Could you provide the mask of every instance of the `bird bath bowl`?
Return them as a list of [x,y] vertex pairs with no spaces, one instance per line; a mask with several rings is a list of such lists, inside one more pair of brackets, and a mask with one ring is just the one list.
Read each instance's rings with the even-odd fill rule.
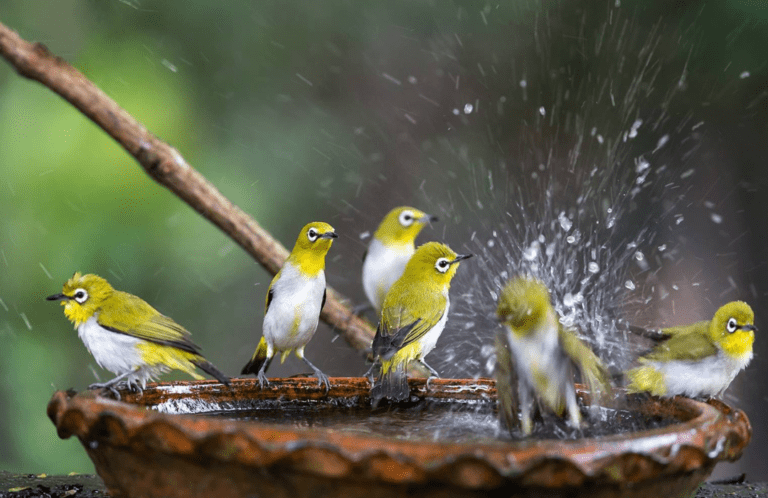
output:
[[[369,382],[363,378],[333,378],[327,397],[314,379],[273,379],[270,387],[261,391],[255,379],[234,379],[230,389],[212,380],[150,384],[141,396],[124,392],[122,403],[95,394],[57,391],[49,402],[48,413],[62,439],[77,435],[113,497],[267,496],[274,497],[372,497],[397,495],[434,496],[573,496],[581,493],[596,497],[689,496],[711,472],[718,461],[737,459],[751,437],[751,428],[745,413],[717,401],[705,403],[679,397],[669,400],[632,396],[626,397],[627,408],[643,416],[671,420],[665,427],[606,436],[571,439],[535,439],[519,440],[482,436],[403,435],[384,429],[378,433],[375,414],[392,408],[370,409]],[[495,383],[490,380],[435,380],[426,393],[423,378],[408,381],[425,414],[434,406],[485,407],[492,418],[495,405]],[[344,426],[345,416],[364,421],[368,424]],[[249,419],[237,418],[245,410]],[[298,416],[307,410],[313,417]],[[340,424],[327,422],[342,419]]]

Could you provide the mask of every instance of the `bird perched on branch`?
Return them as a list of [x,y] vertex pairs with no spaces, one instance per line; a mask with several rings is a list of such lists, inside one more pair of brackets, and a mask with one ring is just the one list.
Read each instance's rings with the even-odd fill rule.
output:
[[124,384],[131,389],[141,391],[147,382],[172,369],[184,371],[196,379],[203,379],[194,369],[198,368],[225,384],[229,385],[229,379],[200,354],[200,348],[191,341],[191,334],[183,327],[170,318],[163,315],[137,296],[116,290],[102,276],[76,273],[64,284],[62,293],[48,296],[46,300],[61,301],[66,317],[74,324],[80,338],[99,365],[118,376],[105,383],[93,383],[89,389],[107,388],[119,398],[116,387]]
[[292,351],[311,368],[318,379],[318,385],[324,384],[327,392],[330,388],[328,377],[310,362],[304,355],[304,349],[315,333],[318,323],[320,313],[326,298],[325,257],[337,235],[329,224],[321,222],[312,222],[303,227],[291,253],[281,269],[274,277],[267,291],[262,337],[251,359],[242,369],[241,374],[257,374],[262,389],[269,384],[266,373],[275,353],[282,353],[281,363]]
[[626,372],[629,381],[628,392],[647,392],[655,396],[669,397],[680,395],[691,397],[721,397],[737,374],[748,365],[753,355],[754,334],[756,330],[753,311],[749,305],[739,300],[726,304],[717,310],[712,320],[698,322],[690,325],[667,328],[656,331],[639,330],[642,334],[655,340],[659,344],[637,360],[641,365]]
[[414,241],[425,225],[438,220],[437,216],[431,216],[419,210],[409,207],[399,207],[392,210],[384,217],[376,231],[363,258],[362,280],[365,293],[376,314],[380,314],[384,299],[389,289],[402,274],[409,260],[415,251]]
[[594,399],[610,391],[609,375],[603,363],[577,336],[574,331],[567,329],[560,323],[551,302],[549,291],[543,282],[529,277],[517,277],[508,283],[501,291],[498,302],[497,315],[503,326],[499,329],[496,339],[496,377],[500,420],[509,429],[520,428],[524,436],[532,433],[535,408],[547,409],[562,417],[567,410],[570,425],[580,427],[581,417],[575,394],[574,379],[574,368],[579,371],[583,382],[589,387]]
[[459,266],[459,262],[472,256],[457,254],[446,245],[435,242],[428,242],[417,249],[409,261],[402,276],[394,283],[384,299],[380,320],[372,347],[374,356],[380,363],[380,374],[373,386],[371,396],[374,404],[384,397],[397,402],[410,398],[406,374],[409,361],[417,361],[432,373],[429,378],[440,377],[435,370],[424,362],[424,358],[434,347],[445,326],[450,306],[449,292],[450,284]]

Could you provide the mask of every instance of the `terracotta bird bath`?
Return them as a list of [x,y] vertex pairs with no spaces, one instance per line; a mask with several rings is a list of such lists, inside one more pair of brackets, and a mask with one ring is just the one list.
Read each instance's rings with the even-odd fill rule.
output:
[[[142,396],[124,393],[122,403],[95,394],[57,391],[49,402],[48,413],[62,438],[78,436],[113,497],[269,496],[274,497],[372,497],[400,495],[445,497],[470,496],[575,496],[606,497],[689,496],[711,472],[718,461],[737,459],[751,438],[751,425],[743,412],[716,401],[704,403],[682,398],[667,400],[626,397],[628,408],[648,416],[674,420],[665,427],[608,436],[565,440],[549,439],[515,440],[507,438],[401,437],[324,425],[325,412],[336,417],[351,413],[364,418],[370,414],[369,384],[364,378],[333,378],[327,397],[314,379],[274,379],[269,389],[261,390],[254,379],[235,379],[230,389],[210,380],[151,384]],[[469,407],[486,406],[492,416],[495,403],[495,383],[490,380],[436,380],[426,393],[423,379],[410,380],[412,391],[424,403]],[[274,417],[290,419],[295,410],[312,410],[318,423],[282,423]],[[250,420],[235,419],[235,412],[248,410]],[[218,412],[216,416],[200,412]]]

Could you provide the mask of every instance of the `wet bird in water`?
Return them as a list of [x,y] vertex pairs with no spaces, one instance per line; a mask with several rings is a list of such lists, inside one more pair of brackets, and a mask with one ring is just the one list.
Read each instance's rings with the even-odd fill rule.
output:
[[500,420],[510,430],[519,428],[525,436],[533,431],[533,418],[537,407],[547,409],[562,417],[567,410],[569,423],[576,428],[580,426],[581,416],[575,394],[574,379],[574,368],[579,371],[583,382],[587,384],[594,398],[611,390],[608,373],[602,362],[573,332],[562,325],[551,303],[549,292],[543,282],[532,278],[518,277],[508,283],[502,290],[498,301],[497,316],[502,325],[496,335],[496,376]]

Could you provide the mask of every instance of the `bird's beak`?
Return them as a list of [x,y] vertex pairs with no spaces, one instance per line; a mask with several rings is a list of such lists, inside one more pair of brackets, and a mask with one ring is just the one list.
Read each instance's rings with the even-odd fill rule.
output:
[[427,224],[439,221],[439,217],[432,215],[424,215],[423,217],[418,220],[423,224]]
[[57,294],[46,297],[46,300],[51,301],[67,300],[71,299],[70,297],[60,293],[61,294]]
[[473,254],[468,254],[460,255],[462,254],[456,256],[456,258],[450,262],[450,264],[454,264],[459,262],[459,261],[473,257]]
[[749,324],[748,324],[741,326],[742,331],[743,330],[750,330],[754,332],[757,332],[758,329],[753,325]]
[[338,236],[335,232],[331,231],[332,232],[327,232],[322,234],[320,237],[325,239],[329,239],[338,238]]

